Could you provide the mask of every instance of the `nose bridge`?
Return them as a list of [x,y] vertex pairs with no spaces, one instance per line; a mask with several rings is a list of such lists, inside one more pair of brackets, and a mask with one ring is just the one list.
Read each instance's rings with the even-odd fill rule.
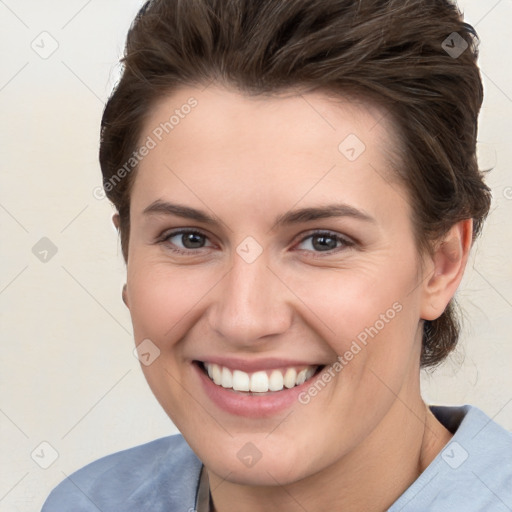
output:
[[210,327],[226,340],[231,343],[250,345],[259,341],[262,337],[279,334],[287,330],[291,321],[291,314],[284,295],[284,286],[268,267],[269,262],[265,251],[253,261],[249,258],[245,258],[243,253],[233,254],[233,263],[230,271],[221,282],[220,290],[216,297],[216,302],[211,309],[209,317],[210,321]]

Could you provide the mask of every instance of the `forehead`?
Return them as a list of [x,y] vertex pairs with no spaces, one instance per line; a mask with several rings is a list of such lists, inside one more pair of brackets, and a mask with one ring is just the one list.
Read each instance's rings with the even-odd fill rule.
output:
[[179,192],[198,205],[198,198],[215,195],[249,203],[257,198],[269,205],[286,208],[301,200],[320,202],[333,199],[348,199],[340,196],[349,195],[352,203],[361,201],[366,189],[370,197],[377,192],[404,196],[405,192],[394,182],[390,162],[398,142],[385,109],[369,102],[333,96],[320,92],[298,94],[286,93],[270,96],[248,96],[226,88],[211,85],[205,89],[189,87],[180,89],[157,103],[146,120],[139,144],[149,143],[152,148],[139,165],[132,198],[142,208],[142,203],[165,196],[174,196]]
[[[348,134],[358,135],[365,147],[378,145],[381,150],[398,143],[388,110],[372,101],[348,96],[336,96],[325,91],[302,93],[287,91],[270,95],[247,95],[221,85],[211,85],[203,89],[190,87],[182,87],[156,103],[145,122],[142,136],[152,134],[158,141],[171,143],[171,139],[182,142],[187,138],[190,145],[196,142],[206,149],[214,146],[220,149],[229,145],[228,137],[233,137],[239,145],[245,143],[244,149],[251,149],[263,155],[270,152],[269,140],[288,148],[299,146],[305,151],[310,148],[316,149],[323,144],[341,152],[339,145]],[[180,144],[176,144],[172,151],[180,152]],[[232,154],[236,153],[232,144]]]

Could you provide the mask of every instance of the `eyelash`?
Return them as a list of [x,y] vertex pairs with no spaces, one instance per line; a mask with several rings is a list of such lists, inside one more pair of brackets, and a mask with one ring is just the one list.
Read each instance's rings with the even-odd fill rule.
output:
[[[344,249],[354,246],[356,242],[330,231],[320,230],[311,232],[299,240],[298,245],[310,238],[322,236],[335,239],[337,242],[341,242],[343,246],[327,251],[310,251],[304,248],[302,251],[311,252],[316,255],[311,257],[322,257],[322,255],[331,255],[339,252]],[[156,242],[168,246],[172,252],[184,255],[189,255],[206,248],[202,247],[197,249],[182,249],[169,246],[174,245],[169,242],[169,239],[179,235],[188,234],[193,234],[208,239],[207,235],[194,229],[182,229],[164,233]]]

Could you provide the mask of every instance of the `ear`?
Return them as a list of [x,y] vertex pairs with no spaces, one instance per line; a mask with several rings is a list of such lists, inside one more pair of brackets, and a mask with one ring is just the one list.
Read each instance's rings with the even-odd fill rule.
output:
[[117,212],[113,215],[112,220],[112,221],[117,230],[119,230],[120,222],[120,217],[118,212]]
[[423,292],[421,302],[421,318],[425,320],[434,320],[439,318],[454,295],[462,279],[471,248],[473,223],[472,219],[466,219],[455,224],[450,230],[436,245],[434,253],[428,260],[428,274],[423,283]]
[[123,285],[122,294],[122,299],[124,303],[128,308],[129,310],[129,303],[127,293],[127,284],[125,284]]

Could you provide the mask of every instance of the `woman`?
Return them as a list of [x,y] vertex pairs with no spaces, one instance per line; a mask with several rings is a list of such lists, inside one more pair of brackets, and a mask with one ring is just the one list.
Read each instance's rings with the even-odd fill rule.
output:
[[42,511],[287,511],[512,510],[512,436],[475,407],[430,407],[420,398],[419,369],[439,365],[456,346],[459,330],[452,303],[472,245],[490,208],[490,193],[477,166],[475,151],[478,115],[482,100],[475,33],[449,0],[321,0],[155,0],[144,5],[128,34],[123,75],[104,111],[100,155],[105,191],[117,210],[113,220],[120,233],[128,275],[122,298],[130,311],[140,364],[153,393],[181,433],[105,457],[70,476],[52,492]]

